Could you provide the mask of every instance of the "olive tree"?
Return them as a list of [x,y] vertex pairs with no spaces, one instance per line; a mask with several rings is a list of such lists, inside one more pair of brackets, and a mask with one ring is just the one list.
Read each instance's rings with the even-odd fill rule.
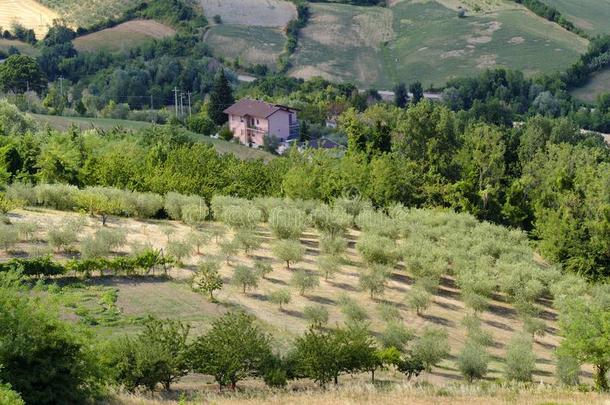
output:
[[325,255],[334,256],[338,258],[342,256],[345,252],[347,248],[347,243],[346,239],[342,236],[338,235],[333,235],[323,234],[320,239],[319,244],[320,248],[320,252]]
[[304,270],[299,270],[292,274],[291,282],[299,291],[301,296],[305,295],[306,291],[312,290],[319,285],[319,277],[314,273],[308,272]]
[[358,241],[356,246],[366,263],[371,264],[381,264],[391,266],[395,265],[399,260],[401,255],[395,244],[395,242],[389,238],[373,234],[363,234]]
[[312,305],[304,308],[303,313],[304,318],[306,319],[311,327],[317,328],[321,328],[328,323],[329,315],[328,310],[324,306],[320,305]]
[[262,242],[261,238],[253,231],[248,229],[241,229],[236,233],[234,241],[243,249],[245,254],[249,254],[253,250],[258,248],[261,246]]
[[11,225],[0,224],[0,244],[7,253],[19,242],[19,234],[17,228]]
[[193,245],[187,240],[172,240],[167,243],[166,250],[167,254],[176,259],[180,264],[184,258],[185,259],[191,256],[193,251]]
[[306,227],[307,219],[305,212],[295,208],[279,208],[279,207],[271,210],[268,221],[273,234],[280,239],[291,239],[295,240],[299,239]]
[[201,225],[206,219],[208,215],[209,211],[207,206],[202,202],[197,203],[190,203],[185,205],[181,207],[181,220],[186,224],[192,227],[197,227]]
[[221,253],[225,260],[227,264],[230,264],[231,259],[236,255],[239,249],[239,245],[237,244],[235,240],[224,240],[219,243]]
[[412,348],[413,353],[422,363],[427,372],[431,371],[432,367],[438,364],[442,360],[448,356],[450,349],[447,331],[441,328],[428,326],[424,328],[422,333],[415,341]]
[[484,346],[474,340],[469,339],[465,344],[458,356],[458,367],[461,373],[469,383],[476,379],[481,379],[486,375],[490,358]]
[[305,252],[304,247],[298,241],[286,239],[277,241],[272,245],[272,251],[274,255],[277,259],[282,261],[286,263],[286,268],[290,270],[290,264],[293,263],[299,262],[302,258]]
[[190,245],[194,247],[197,255],[201,255],[201,247],[208,244],[210,241],[211,237],[206,233],[195,230],[193,230],[187,235],[186,240]]
[[291,299],[291,293],[289,289],[278,289],[270,294],[269,298],[271,302],[279,306],[280,310],[282,310],[284,305],[286,305],[290,303]]
[[335,273],[337,273],[340,269],[340,260],[335,256],[326,255],[322,255],[317,258],[316,263],[318,268],[323,275],[326,281],[333,277]]
[[[207,207],[203,198],[193,195],[184,195],[173,192],[166,193],[165,199],[164,208],[169,217],[174,220],[184,220],[184,208],[188,206],[186,211],[195,210],[191,213],[196,213],[199,218],[204,211],[207,216]],[[197,210],[193,209],[197,206]]]
[[102,225],[105,226],[110,215],[120,215],[125,211],[126,207],[120,190],[114,189],[107,187],[89,187],[79,191],[75,194],[74,199],[75,202],[78,207],[84,209],[92,216],[99,216],[102,221]]
[[383,265],[375,265],[377,266],[372,266],[368,269],[361,269],[359,277],[359,283],[361,288],[368,291],[372,300],[376,296],[383,295],[387,283],[387,279],[392,270]]
[[413,331],[407,328],[403,324],[394,321],[387,324],[385,328],[380,335],[379,338],[382,347],[387,348],[393,347],[402,352],[404,352],[408,343],[412,341],[415,337],[415,335]]
[[508,380],[522,381],[526,382],[531,381],[533,372],[535,368],[536,357],[532,348],[532,341],[529,336],[518,334],[511,339],[507,346],[505,362],[505,375]]
[[258,287],[259,277],[258,273],[252,269],[244,265],[239,265],[234,268],[232,283],[236,285],[241,286],[243,290],[243,294],[246,294],[246,289],[254,289]]
[[424,289],[415,285],[410,291],[407,296],[407,303],[409,308],[415,311],[417,315],[421,315],[431,304],[432,298],[431,294]]
[[254,263],[254,269],[255,269],[261,278],[266,279],[266,276],[272,272],[273,272],[273,268],[271,264],[267,262],[260,260],[256,260]]

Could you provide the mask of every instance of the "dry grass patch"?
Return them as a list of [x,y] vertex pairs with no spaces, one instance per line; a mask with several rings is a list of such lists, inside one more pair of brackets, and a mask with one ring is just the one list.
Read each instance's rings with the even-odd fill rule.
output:
[[81,52],[87,52],[103,50],[114,51],[131,48],[148,39],[159,39],[175,35],[176,31],[170,27],[153,20],[132,20],[110,28],[77,38],[74,42],[75,48]]
[[245,25],[267,27],[283,27],[291,20],[297,18],[296,8],[293,3],[283,0],[199,0],[206,16],[211,21],[214,16],[219,15],[223,23],[230,24]]
[[38,39],[44,38],[49,28],[52,24],[53,20],[61,16],[54,11],[33,0],[0,0],[0,26],[4,29],[10,29],[12,24],[16,22],[29,29],[33,29]]

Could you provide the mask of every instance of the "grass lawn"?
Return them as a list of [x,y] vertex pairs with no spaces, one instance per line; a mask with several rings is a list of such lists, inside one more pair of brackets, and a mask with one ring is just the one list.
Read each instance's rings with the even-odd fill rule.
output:
[[546,0],[546,3],[555,7],[571,21],[579,27],[593,34],[606,34],[610,33],[610,0]]
[[450,78],[472,76],[487,68],[502,67],[522,70],[527,74],[564,70],[587,48],[587,41],[535,15],[522,7],[497,7],[493,12],[469,14],[467,18],[459,19],[454,9],[442,4],[438,1],[421,2],[401,1],[389,8],[370,8],[336,4],[311,4],[312,17],[308,26],[301,31],[300,45],[293,59],[292,75],[305,78],[318,75],[330,79],[355,82],[363,87],[389,88],[399,81],[410,82],[418,79],[426,85],[442,85]]
[[585,85],[571,92],[572,95],[580,100],[591,103],[595,103],[599,95],[603,93],[610,93],[610,68],[606,68],[600,72],[596,73]]
[[[66,117],[35,114],[30,114],[36,121],[44,125],[49,125],[50,127],[60,131],[65,131],[73,126],[83,129],[94,129],[109,130],[119,128],[130,130],[137,130],[149,127],[153,124],[146,122],[104,118]],[[272,159],[273,155],[264,151],[247,147],[243,145],[227,141],[220,139],[216,139],[190,132],[189,133],[193,140],[212,144],[219,153],[231,153],[243,159],[262,159],[267,161]]]
[[239,59],[240,63],[245,64],[264,64],[273,67],[277,60],[283,49],[286,38],[279,28],[246,26],[238,25],[229,25],[223,24],[211,27],[206,35],[206,43],[209,44],[214,53],[220,55],[229,60]]

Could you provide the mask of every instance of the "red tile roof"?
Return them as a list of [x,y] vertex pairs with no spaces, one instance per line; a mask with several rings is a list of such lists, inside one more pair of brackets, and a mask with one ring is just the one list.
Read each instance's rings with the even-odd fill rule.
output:
[[258,100],[246,99],[241,99],[233,105],[225,110],[224,111],[226,114],[243,116],[248,115],[254,117],[266,118],[280,110],[286,110],[290,108],[271,104]]

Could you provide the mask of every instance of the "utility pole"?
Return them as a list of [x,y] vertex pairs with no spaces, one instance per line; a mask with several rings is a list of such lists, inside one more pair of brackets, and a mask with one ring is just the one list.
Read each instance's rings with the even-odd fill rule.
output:
[[184,94],[185,93],[181,92],[180,97],[180,105],[181,117],[184,117]]
[[175,114],[177,118],[178,116],[178,90],[176,86],[173,91],[174,91],[175,95]]
[[191,94],[193,94],[189,91],[188,93],[187,91],[188,99],[188,106],[189,118],[190,118],[192,114],[191,103]]

